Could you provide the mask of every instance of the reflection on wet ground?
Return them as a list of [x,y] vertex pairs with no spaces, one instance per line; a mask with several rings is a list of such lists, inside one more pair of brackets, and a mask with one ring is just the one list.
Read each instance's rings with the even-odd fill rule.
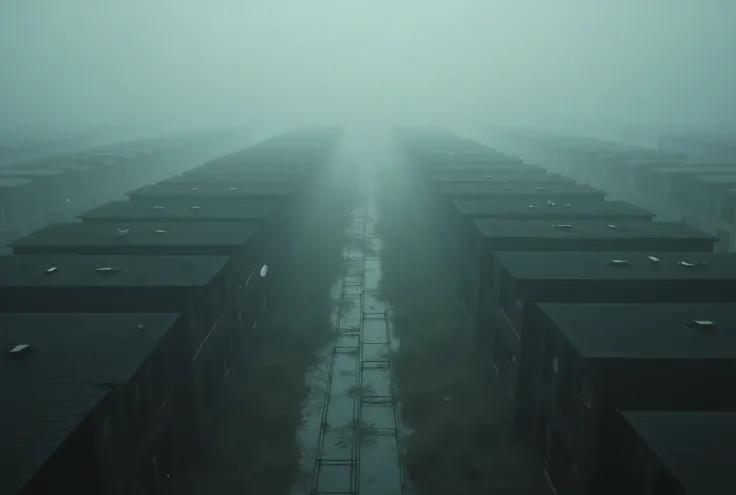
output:
[[322,354],[320,364],[310,374],[307,381],[312,384],[312,392],[303,407],[303,425],[299,433],[302,450],[302,469],[313,473],[309,479],[294,485],[292,495],[327,494],[400,495],[407,492],[403,469],[402,430],[394,393],[395,389],[389,351],[398,347],[398,341],[390,330],[388,309],[379,296],[381,277],[381,241],[376,234],[377,218],[371,172],[362,182],[361,203],[352,211],[348,234],[349,241],[342,252],[347,266],[344,275],[334,286],[331,293],[336,308],[332,317],[336,338]]

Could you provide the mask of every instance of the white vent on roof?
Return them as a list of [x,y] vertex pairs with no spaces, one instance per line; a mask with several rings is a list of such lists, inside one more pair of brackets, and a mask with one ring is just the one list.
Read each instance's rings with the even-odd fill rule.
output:
[[263,265],[260,271],[260,274],[261,278],[265,278],[267,275],[269,269],[268,265]]
[[629,265],[629,264],[628,260],[620,260],[614,259],[609,262],[608,265],[615,266],[625,266]]
[[569,203],[564,206],[569,208],[570,206],[571,208],[571,203],[570,205]]
[[542,191],[546,191],[546,188],[544,187],[537,187],[537,191],[544,192]]
[[617,229],[617,226],[613,224],[609,224],[608,227],[610,229]]
[[196,205],[191,205],[193,206],[188,207],[193,210],[197,210],[201,208],[200,207]]
[[529,208],[534,208],[534,206],[535,205],[531,204],[530,203]]
[[649,256],[648,258],[650,262],[655,263],[659,263],[661,260],[658,258],[654,256]]
[[158,234],[163,234],[167,232],[165,229],[157,229],[155,232]]
[[65,199],[66,204],[67,203],[69,203],[72,201],[70,200],[72,199],[69,198]]
[[157,210],[162,210],[166,208],[164,206],[156,205],[152,207],[154,208],[152,209]]
[[568,230],[572,229],[572,225],[568,224],[558,224],[554,225],[554,228],[558,230]]
[[111,275],[119,273],[123,271],[123,269],[118,267],[101,267],[96,269],[95,270],[95,271],[102,274]]
[[694,267],[705,266],[708,264],[704,261],[699,261],[691,263],[692,262],[682,261],[678,262],[679,265],[685,267],[692,268]]
[[138,329],[142,331],[143,329],[144,331],[144,325],[141,323],[140,322],[137,326]]
[[238,189],[238,187],[230,187],[229,186],[228,191],[237,191]]
[[554,207],[555,205],[556,207],[556,203],[550,200],[547,200],[547,204]]
[[488,180],[494,178],[490,175],[485,175],[484,178]]
[[116,236],[121,237],[127,236],[130,230],[131,229],[118,229],[116,232]]
[[192,187],[191,190],[193,191],[197,191],[200,189],[197,187]]
[[16,355],[20,354],[24,352],[29,352],[33,349],[30,345],[26,344],[21,344],[15,346],[8,351],[11,355]]
[[716,324],[712,321],[708,320],[696,320],[686,325],[691,328],[706,329],[714,329],[716,328]]
[[44,273],[49,274],[56,273],[54,272],[58,271],[58,267],[54,266],[52,267],[50,267],[45,270]]

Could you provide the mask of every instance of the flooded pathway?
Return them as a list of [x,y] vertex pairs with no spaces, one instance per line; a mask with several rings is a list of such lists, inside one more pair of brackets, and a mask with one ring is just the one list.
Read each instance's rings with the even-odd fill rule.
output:
[[293,495],[351,494],[370,495],[404,495],[407,491],[403,466],[402,429],[395,394],[395,382],[389,353],[398,348],[398,341],[391,333],[388,308],[379,298],[381,275],[381,240],[376,232],[377,217],[375,201],[373,170],[367,170],[361,183],[360,204],[352,211],[348,235],[349,241],[342,253],[346,263],[345,275],[333,287],[332,296],[336,303],[334,315],[335,340],[323,353],[321,362],[307,378],[313,393],[303,407],[303,424],[298,436],[302,447],[302,470],[306,476],[292,490]]

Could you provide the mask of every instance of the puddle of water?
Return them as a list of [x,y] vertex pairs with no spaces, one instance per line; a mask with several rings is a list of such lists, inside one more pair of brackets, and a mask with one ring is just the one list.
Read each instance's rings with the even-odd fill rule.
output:
[[378,292],[374,291],[366,291],[364,294],[364,312],[366,315],[371,314],[371,315],[378,314],[385,314],[387,309],[386,303],[380,300]]
[[396,429],[396,419],[393,403],[384,403],[372,404],[368,402],[364,402],[361,407],[361,418],[364,423],[369,424],[378,429],[385,430]]
[[381,264],[380,260],[367,260],[363,263],[365,264],[364,283],[364,289],[367,291],[376,291],[379,289],[381,277]]
[[334,427],[326,428],[323,434],[322,457],[326,461],[349,462],[355,458],[355,453],[356,439],[354,426],[352,423],[342,427]]
[[333,494],[349,494],[352,490],[352,467],[339,465],[334,466],[330,465],[324,465],[320,467],[320,474],[317,486],[318,493]]
[[355,398],[347,395],[344,395],[330,398],[326,418],[327,425],[331,428],[343,427],[347,425],[352,424],[355,413]]
[[388,344],[380,343],[364,343],[362,349],[362,358],[363,362],[370,361],[388,361],[389,346]]
[[361,304],[357,304],[352,307],[342,309],[340,312],[338,327],[341,331],[350,330],[360,330],[362,311]]
[[371,390],[365,395],[381,397],[391,397],[391,374],[389,368],[381,369],[370,369],[364,367],[362,374],[362,383],[363,387]]
[[359,491],[360,495],[401,495],[402,490],[400,462],[395,435],[368,435],[370,447],[361,449]]
[[384,318],[367,318],[363,321],[362,338],[363,344],[388,344],[388,331],[386,321]]
[[342,348],[335,351],[333,359],[332,380],[330,388],[331,394],[334,396],[333,390],[335,389],[336,383],[342,380],[342,377],[357,373],[358,355],[358,349],[344,349]]
[[359,333],[355,332],[354,333],[348,332],[340,332],[337,338],[335,343],[335,347],[342,348],[355,348],[359,347]]

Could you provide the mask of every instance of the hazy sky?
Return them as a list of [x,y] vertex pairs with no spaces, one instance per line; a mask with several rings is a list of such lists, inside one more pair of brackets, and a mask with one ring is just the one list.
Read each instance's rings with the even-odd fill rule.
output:
[[72,125],[162,120],[194,124],[220,122],[461,122],[505,121],[574,125],[608,122],[653,124],[687,122],[723,124],[736,112],[736,0],[423,0],[0,0],[0,118],[4,124],[65,123]]

